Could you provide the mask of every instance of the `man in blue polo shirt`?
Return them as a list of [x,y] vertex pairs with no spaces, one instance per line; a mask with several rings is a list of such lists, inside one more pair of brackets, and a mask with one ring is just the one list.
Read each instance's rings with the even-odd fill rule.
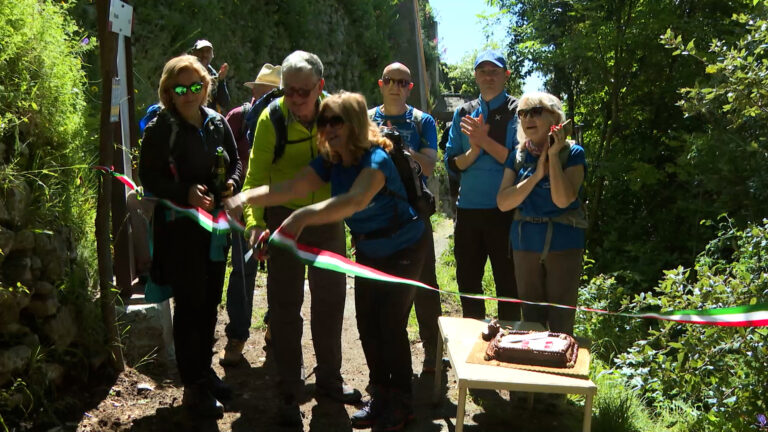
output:
[[[437,135],[435,121],[432,116],[406,104],[407,99],[414,85],[410,71],[404,64],[396,62],[386,66],[378,82],[384,104],[368,110],[369,117],[375,123],[381,126],[395,126],[402,137],[403,141],[411,155],[422,167],[422,181],[432,174],[437,158]],[[435,361],[438,332],[437,319],[441,314],[440,296],[438,292],[420,289],[415,295],[414,302],[419,327],[419,331],[425,354],[422,372],[431,373],[435,371]],[[427,256],[419,281],[433,287],[438,287],[435,271],[435,257],[434,244],[430,234],[430,239]],[[423,218],[424,226],[432,233],[432,228],[429,218]]]
[[[456,262],[456,278],[460,292],[482,294],[482,281],[486,260],[490,257],[496,289],[496,295],[503,297],[517,297],[517,291],[513,263],[508,242],[512,213],[499,211],[496,202],[496,197],[503,175],[505,162],[517,144],[515,115],[517,100],[505,92],[505,85],[510,74],[504,56],[498,50],[487,50],[479,54],[474,65],[475,78],[480,90],[480,97],[458,108],[454,114],[444,158],[448,170],[461,174],[454,238],[454,251]],[[461,298],[463,317],[485,319],[485,305],[483,300]],[[503,320],[520,320],[520,305],[506,302],[499,302],[498,317]]]

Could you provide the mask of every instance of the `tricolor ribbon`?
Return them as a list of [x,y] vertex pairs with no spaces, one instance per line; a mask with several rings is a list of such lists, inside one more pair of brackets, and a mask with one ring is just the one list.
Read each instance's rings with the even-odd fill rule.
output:
[[297,243],[293,237],[278,230],[272,236],[270,243],[293,252],[305,264],[329,270],[365,278],[373,279],[385,282],[406,284],[447,294],[456,295],[467,298],[556,307],[575,310],[636,318],[656,319],[684,323],[706,325],[748,327],[768,326],[768,304],[763,303],[747,306],[741,306],[703,310],[688,310],[652,313],[631,313],[613,312],[605,310],[549,303],[526,301],[519,299],[470,294],[441,290],[417,281],[390,275],[369,267],[354,262],[342,256],[332,252]]
[[[514,298],[496,297],[441,290],[415,280],[394,276],[355,262],[335,253],[298,243],[296,239],[278,229],[269,240],[269,244],[289,250],[307,265],[355,276],[386,282],[404,284],[452,295],[481,300],[487,300],[545,306],[634,318],[655,319],[688,324],[709,325],[728,327],[759,327],[768,326],[768,303],[701,310],[689,310],[649,313],[623,313],[585,307],[573,306],[542,302],[527,301]],[[232,218],[224,210],[219,210],[214,216],[200,208],[180,206],[166,199],[158,199],[161,203],[182,214],[197,220],[200,226],[211,232],[244,231],[243,224]],[[132,190],[138,189],[135,183],[129,178],[107,167],[96,166],[93,168],[112,175]],[[259,242],[264,242],[260,236]]]
[[[158,201],[181,215],[189,217],[196,221],[203,228],[210,232],[220,233],[232,231],[244,232],[244,227],[242,223],[232,218],[222,209],[217,210],[213,216],[202,208],[182,206],[175,203],[167,199],[157,198]],[[141,198],[147,196],[142,191],[131,179],[124,175],[114,171],[114,169],[103,166],[94,166],[93,168],[111,175],[130,189],[138,192]]]

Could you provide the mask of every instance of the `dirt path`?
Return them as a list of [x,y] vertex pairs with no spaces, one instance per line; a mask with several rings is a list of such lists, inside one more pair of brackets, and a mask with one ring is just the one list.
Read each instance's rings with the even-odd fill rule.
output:
[[[255,321],[244,353],[249,365],[224,369],[214,360],[214,368],[236,392],[236,398],[228,405],[223,419],[206,423],[188,420],[181,407],[182,390],[173,370],[166,371],[151,365],[126,370],[108,391],[101,390],[107,396],[98,398],[96,406],[85,413],[75,430],[84,432],[119,431],[174,431],[178,430],[223,431],[283,431],[276,423],[277,398],[275,369],[270,357],[264,349],[264,332]],[[581,408],[570,405],[544,405],[544,410],[528,410],[523,402],[509,403],[508,392],[483,391],[472,394],[466,405],[466,431],[541,431],[580,430]],[[450,370],[443,372],[443,392],[448,396],[435,406],[430,400],[434,379],[432,374],[421,375],[423,351],[419,340],[412,343],[414,374],[414,403],[416,418],[404,430],[432,432],[454,431],[457,394],[455,378]],[[309,320],[305,318],[302,344],[306,371],[309,375],[306,381],[306,396],[301,405],[305,431],[351,431],[348,418],[358,407],[342,405],[324,398],[314,399],[314,376],[310,373],[315,365]],[[366,387],[368,371],[360,344],[355,322],[353,279],[348,278],[343,334],[343,360],[342,373],[347,383],[362,391]],[[448,238],[453,230],[451,220],[444,220],[435,226],[436,254],[438,258],[448,244]],[[265,277],[260,274],[254,299],[254,314],[261,315],[266,308]],[[222,305],[219,315],[216,350],[222,349],[226,341],[223,330],[228,317]],[[310,293],[305,287],[304,317],[309,318]]]

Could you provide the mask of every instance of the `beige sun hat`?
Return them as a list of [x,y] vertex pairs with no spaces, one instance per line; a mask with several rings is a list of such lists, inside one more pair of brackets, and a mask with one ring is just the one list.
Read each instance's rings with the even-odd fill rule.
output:
[[271,64],[265,63],[254,81],[244,83],[245,86],[251,88],[258,84],[263,84],[272,86],[276,87],[280,87],[281,81],[281,65],[274,66]]

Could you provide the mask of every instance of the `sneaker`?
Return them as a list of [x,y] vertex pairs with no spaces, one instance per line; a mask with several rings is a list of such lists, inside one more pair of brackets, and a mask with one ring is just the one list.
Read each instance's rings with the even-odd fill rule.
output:
[[326,386],[318,384],[316,386],[316,394],[319,396],[326,396],[338,402],[351,405],[357,403],[361,400],[362,396],[360,391],[342,382],[339,385],[337,384],[333,386]]
[[376,432],[383,431],[381,432],[397,431],[402,430],[405,426],[407,422],[413,418],[413,410],[399,405],[395,407],[391,407],[383,412],[383,413],[378,419],[373,426],[372,431]]
[[231,387],[222,381],[212,368],[211,368],[205,382],[205,387],[217,400],[226,402],[232,399],[233,395],[233,391]]
[[228,339],[227,344],[220,354],[219,365],[226,367],[230,367],[240,365],[246,362],[245,358],[242,353],[245,345],[245,341],[234,339]]
[[350,417],[351,427],[357,429],[364,429],[369,428],[374,425],[381,416],[382,412],[384,409],[384,402],[382,398],[374,397],[365,402],[362,408],[354,413]]
[[224,414],[224,407],[210,392],[200,385],[185,386],[182,401],[182,405],[191,415],[207,418],[222,419]]

